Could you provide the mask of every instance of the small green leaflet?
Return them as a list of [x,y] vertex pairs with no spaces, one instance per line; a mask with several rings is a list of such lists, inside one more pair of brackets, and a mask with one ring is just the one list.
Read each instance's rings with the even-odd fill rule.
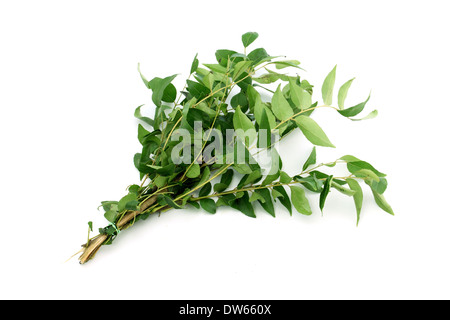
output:
[[353,196],[355,193],[355,191],[348,189],[345,187],[341,185],[333,180],[332,182],[331,180],[331,187],[332,187],[340,192],[345,195],[349,196]]
[[210,170],[208,166],[203,170],[203,172],[200,180],[196,186],[196,187],[201,186],[202,186],[209,180],[210,176]]
[[201,188],[201,190],[199,192],[199,197],[204,197],[210,194],[211,190],[212,190],[212,186],[210,182],[206,184]]
[[[371,171],[377,175],[379,177],[383,177],[387,176],[385,174],[380,172],[377,170],[370,164],[364,161],[350,161],[352,162],[347,162],[347,167],[350,172],[353,173],[357,172],[363,169],[367,169]],[[342,156],[341,160],[343,158]]]
[[200,174],[200,165],[196,162],[191,165],[186,174],[187,177],[190,178],[197,178]]
[[283,121],[286,120],[290,119],[294,114],[294,113],[291,107],[288,102],[285,98],[280,88],[281,86],[280,84],[277,89],[272,98],[272,110],[274,114],[278,119]]
[[249,201],[249,197],[247,191],[243,192],[242,197],[236,199],[230,206],[240,211],[244,214],[249,217],[256,218],[255,212],[251,202]]
[[301,109],[302,110],[309,109],[312,104],[312,98],[311,94],[296,84],[294,79],[289,78],[289,84],[292,102],[294,102],[295,106]]
[[342,115],[346,117],[352,117],[357,115],[361,112],[362,112],[365,106],[369,100],[370,98],[370,94],[367,99],[363,102],[357,105],[346,109],[340,110],[337,111]]
[[153,92],[152,96],[152,100],[156,106],[160,107],[162,101],[167,102],[173,102],[176,98],[176,91],[175,87],[171,83],[176,76],[176,74],[162,79],[157,77],[148,82],[148,86]]
[[357,177],[368,178],[372,179],[376,182],[379,182],[379,178],[372,170],[368,169],[362,169],[352,173]]
[[315,145],[336,148],[330,141],[324,132],[316,122],[312,118],[302,115],[301,115],[297,117],[296,116],[295,121],[298,126],[308,140]]
[[263,203],[265,202],[265,198],[259,193],[255,191],[255,193],[254,191],[250,197],[249,201],[252,202],[253,202],[257,200],[258,200]]
[[242,61],[240,62],[239,62],[234,66],[233,79],[236,80],[241,75],[251,66],[252,62],[253,61]]
[[262,110],[261,120],[258,132],[258,136],[257,147],[260,148],[265,148],[271,146],[272,142],[271,141],[271,128],[267,114],[265,109]]
[[192,74],[197,71],[199,64],[199,60],[197,58],[198,54],[198,52],[195,56],[191,66],[190,73],[191,74]]
[[246,48],[257,39],[259,35],[258,34],[257,32],[248,32],[242,35],[242,42],[245,48]]
[[176,209],[181,209],[182,207],[173,201],[169,196],[163,195],[163,198],[167,204],[168,205],[173,208]]
[[134,116],[138,119],[142,121],[152,127],[154,127],[154,120],[150,118],[142,116],[141,112],[140,110],[143,105],[139,105],[135,110]]
[[270,127],[273,128],[276,126],[276,119],[274,115],[271,110],[267,107],[265,103],[262,102],[260,96],[259,98],[259,95],[254,104],[254,112],[256,121],[260,127],[261,125],[262,119],[262,115],[263,111],[265,111],[269,124]]
[[357,225],[359,224],[361,211],[363,200],[363,192],[359,184],[356,180],[349,178],[345,180],[348,184],[351,190],[355,191],[355,193],[353,196],[354,201],[356,209],[357,217]]
[[233,178],[234,172],[234,170],[230,169],[228,169],[221,177],[220,183],[215,184],[214,187],[214,191],[219,193],[227,189],[231,183]]
[[280,173],[280,182],[283,184],[287,184],[291,182],[292,180],[292,179],[286,172],[282,171]]
[[311,153],[306,161],[303,166],[302,171],[304,171],[310,166],[316,164],[316,147],[314,146]]
[[216,209],[217,207],[215,201],[211,199],[207,198],[205,199],[201,199],[200,201],[200,205],[203,209],[209,213],[214,214],[216,213]]
[[385,199],[384,195],[378,193],[372,189],[372,191],[376,204],[383,210],[392,215],[394,215],[394,213],[391,207],[387,202]]
[[275,213],[274,206],[272,200],[272,198],[268,189],[257,189],[255,192],[261,195],[261,196],[264,200],[264,201],[259,199],[258,201],[260,204],[264,209],[266,211],[272,216],[275,217]]
[[265,49],[261,48],[259,48],[254,50],[247,55],[249,60],[253,61],[255,65],[261,62],[265,59],[269,57],[269,56]]
[[335,66],[325,79],[322,86],[322,98],[325,105],[329,105],[329,107],[332,103],[333,91],[335,82],[336,72],[336,67],[338,66]]
[[277,70],[278,69],[282,69],[288,67],[296,67],[294,68],[303,69],[298,66],[301,63],[297,60],[286,60],[282,61],[274,61],[273,64],[275,64]]
[[355,78],[353,78],[348,81],[341,86],[338,93],[338,105],[341,110],[344,109],[344,103],[346,99],[348,91],[352,83]]
[[292,205],[290,199],[285,190],[283,186],[274,186],[272,196],[273,194],[273,198],[276,198],[274,194],[275,191],[282,195],[280,196],[278,196],[282,205],[288,210],[291,216],[292,216]]
[[387,188],[387,181],[384,177],[380,177],[379,180],[379,181],[374,180],[368,181],[366,181],[373,190],[380,194],[383,194]]
[[247,147],[253,143],[256,138],[256,131],[252,121],[242,112],[239,105],[233,117],[233,124],[236,131],[236,135],[245,143]]
[[130,193],[122,198],[118,203],[118,211],[121,212],[127,208],[127,205],[130,206],[133,204],[135,204],[137,200],[137,198],[136,194],[132,193]]
[[323,210],[325,203],[326,199],[330,191],[331,185],[331,183],[333,176],[328,176],[325,182],[321,193],[320,194],[319,205],[320,209],[322,212],[323,214]]
[[306,198],[304,189],[298,186],[290,186],[291,192],[291,197],[292,203],[297,211],[302,214],[307,215],[311,215],[312,211],[310,207],[308,199]]
[[359,121],[372,119],[376,117],[377,117],[378,113],[378,111],[377,110],[373,110],[373,111],[369,113],[369,114],[362,118],[357,119],[353,118],[347,118],[353,121]]

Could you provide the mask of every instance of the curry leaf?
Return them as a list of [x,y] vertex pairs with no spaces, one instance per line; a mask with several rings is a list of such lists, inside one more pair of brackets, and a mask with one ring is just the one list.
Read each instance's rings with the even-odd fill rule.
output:
[[301,115],[297,117],[296,116],[295,121],[300,129],[308,140],[315,145],[336,148],[330,141],[327,136],[317,123],[311,118],[303,115]]
[[290,186],[292,203],[297,211],[302,214],[307,215],[311,215],[312,211],[310,207],[309,202],[305,195],[305,191],[301,187],[295,186]]
[[249,46],[252,43],[258,38],[258,33],[256,32],[248,32],[242,35],[242,42],[245,48]]
[[322,98],[325,105],[331,105],[332,103],[333,91],[335,82],[336,72],[336,67],[338,66],[335,66],[325,79],[322,86]]

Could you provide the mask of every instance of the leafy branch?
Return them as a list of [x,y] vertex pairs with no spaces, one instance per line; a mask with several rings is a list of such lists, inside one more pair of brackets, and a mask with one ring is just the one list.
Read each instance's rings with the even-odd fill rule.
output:
[[[373,167],[370,163],[348,155],[331,162],[317,164],[316,146],[335,147],[318,123],[311,117],[316,109],[327,108],[352,121],[358,121],[374,118],[378,112],[374,110],[362,118],[356,118],[365,108],[370,98],[354,106],[347,107],[345,100],[354,78],[347,81],[339,89],[337,95],[337,106],[333,106],[334,90],[336,79],[336,66],[325,78],[320,91],[321,103],[314,98],[314,86],[298,74],[280,73],[285,70],[303,71],[298,60],[287,60],[281,56],[271,56],[261,47],[248,52],[248,48],[258,37],[257,32],[248,32],[242,36],[243,52],[225,49],[215,51],[216,63],[199,65],[198,54],[194,57],[186,83],[179,92],[172,83],[177,75],[149,80],[138,70],[144,85],[151,90],[154,113],[152,118],[142,115],[142,105],[136,108],[134,115],[141,122],[138,126],[138,139],[142,146],[142,151],[134,155],[134,164],[140,175],[140,183],[128,186],[128,193],[118,201],[104,201],[100,204],[110,225],[99,229],[98,235],[89,237],[93,229],[90,221],[87,242],[82,246],[80,263],[84,263],[93,258],[101,246],[111,244],[119,234],[150,215],[191,206],[215,215],[218,207],[225,206],[233,208],[252,218],[256,217],[255,209],[259,206],[272,216],[276,215],[275,202],[279,201],[292,216],[294,209],[302,215],[313,214],[308,198],[309,193],[319,193],[319,208],[323,212],[328,195],[333,189],[352,198],[355,204],[357,225],[360,221],[363,197],[362,182],[369,187],[378,206],[392,215],[393,211],[383,195],[387,187],[386,175]],[[277,150],[278,143],[291,133],[300,131],[314,146],[298,174],[290,177],[283,169],[283,161]],[[324,167],[331,168],[337,165],[345,165],[349,175],[337,176],[321,171]],[[271,160],[270,169],[257,162],[261,154],[267,154]],[[258,88],[270,93],[270,100],[265,102]]]

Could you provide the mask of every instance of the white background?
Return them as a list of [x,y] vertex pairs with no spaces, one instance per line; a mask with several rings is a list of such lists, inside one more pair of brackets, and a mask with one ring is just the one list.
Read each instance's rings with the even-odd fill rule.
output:
[[[5,299],[431,299],[449,299],[450,280],[448,184],[449,82],[448,1],[263,1],[0,1],[0,171],[1,219],[0,298]],[[316,86],[316,100],[324,77],[337,64],[336,87],[355,76],[348,100],[349,105],[363,101],[371,90],[372,96],[367,109],[379,109],[379,118],[363,122],[351,122],[330,110],[319,110],[314,117],[338,148],[334,149],[318,148],[318,160],[327,162],[349,153],[374,164],[379,170],[388,174],[389,186],[385,194],[396,214],[395,218],[377,208],[370,194],[366,193],[360,227],[355,226],[356,218],[352,199],[335,192],[331,193],[322,218],[318,206],[318,196],[311,195],[314,216],[290,215],[278,206],[276,220],[259,208],[256,219],[250,219],[236,211],[221,208],[215,216],[196,210],[182,210],[152,217],[120,235],[112,246],[103,247],[92,262],[80,267],[76,258],[64,263],[87,238],[87,221],[92,220],[96,229],[106,223],[97,207],[102,200],[115,200],[124,195],[126,186],[139,181],[132,160],[139,147],[134,108],[145,103],[151,115],[151,92],[144,87],[137,71],[137,62],[148,79],[180,73],[174,84],[180,89],[197,51],[201,62],[214,62],[214,51],[220,48],[241,50],[241,33],[256,31],[261,35],[251,48],[264,47],[271,54],[300,60],[307,71],[299,73]],[[281,149],[286,172],[294,174],[300,169],[312,146],[299,133],[285,140]]]

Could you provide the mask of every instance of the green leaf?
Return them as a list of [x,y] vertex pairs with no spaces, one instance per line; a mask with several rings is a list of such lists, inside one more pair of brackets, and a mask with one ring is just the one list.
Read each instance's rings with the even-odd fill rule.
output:
[[163,199],[165,200],[166,204],[175,209],[181,209],[182,207],[176,203],[169,197],[165,195],[162,195]]
[[282,171],[280,173],[280,181],[282,184],[286,184],[291,182],[292,180],[292,179],[286,172]]
[[361,161],[361,160],[351,155],[346,155],[339,158],[339,160],[343,160],[347,162],[356,162]]
[[203,209],[209,213],[213,214],[217,213],[216,212],[217,207],[215,201],[207,198],[208,199],[201,199],[200,201],[200,205]]
[[138,71],[140,75],[143,82],[147,88],[149,88],[148,83],[149,83],[147,79],[143,75],[140,70],[140,63],[138,63]]
[[301,69],[301,68],[297,66],[301,63],[300,62],[296,60],[287,60],[283,61],[274,61],[273,63],[276,67],[276,69],[282,69],[288,67],[293,67]]
[[202,186],[200,185],[206,184],[204,183],[210,179],[210,169],[207,165],[203,171],[201,178],[198,184],[196,185],[198,186]]
[[378,113],[378,111],[377,110],[373,110],[373,111],[369,113],[369,114],[362,118],[357,119],[353,118],[349,118],[350,120],[355,121],[360,121],[372,119],[376,117],[377,117]]
[[264,201],[260,200],[258,200],[260,204],[271,216],[275,217],[275,213],[274,206],[273,204],[271,195],[269,190],[267,189],[257,189],[255,192],[260,194],[265,200]]
[[225,173],[221,175],[221,179],[219,184],[218,182],[215,186],[214,184],[214,191],[219,193],[227,189],[231,183],[233,178],[234,172],[232,169],[228,169]]
[[[175,169],[175,165],[172,163],[162,167],[158,168],[155,171],[156,173],[161,175],[164,176],[169,176],[173,173]],[[148,167],[153,167],[157,168],[155,166],[148,165]]]
[[241,132],[237,131],[236,132],[237,135],[246,145],[247,146],[251,145],[256,138],[256,131],[252,121],[242,112],[240,107],[238,106],[235,113],[233,117],[233,121],[234,129],[237,130],[242,130]]
[[292,102],[294,103],[296,107],[300,108],[302,110],[309,109],[312,104],[312,98],[311,94],[296,84],[294,80],[290,78],[289,80],[289,84]]
[[353,173],[356,177],[369,178],[374,180],[377,182],[379,182],[379,178],[372,170],[368,169],[362,169]]
[[[347,162],[347,167],[349,171],[349,172],[354,173],[363,169],[367,169],[372,171],[373,172],[379,177],[384,177],[387,175],[383,173],[382,173],[377,170],[370,164],[364,161],[351,161],[345,160],[349,162]],[[343,158],[342,156],[341,160]]]
[[387,188],[387,184],[388,184],[386,179],[380,176],[379,181],[374,180],[368,181],[366,181],[372,189],[373,190],[377,192],[379,194],[383,194]]
[[246,94],[241,90],[242,91],[232,97],[230,102],[231,106],[235,109],[239,106],[245,110],[247,109],[248,104],[248,100]]
[[140,110],[143,105],[140,105],[135,109],[134,116],[141,121],[142,121],[152,127],[154,127],[154,120],[153,120],[150,118],[142,116],[141,112]]
[[277,89],[272,98],[272,110],[274,114],[278,119],[283,121],[286,120],[290,119],[294,114],[294,113],[291,107],[288,102],[285,98],[281,90],[279,85]]
[[201,190],[199,192],[199,197],[204,197],[210,194],[211,190],[212,190],[212,186],[210,182],[206,184],[201,188]]
[[118,212],[121,212],[126,209],[127,204],[130,202],[132,202],[137,200],[137,195],[133,193],[130,193],[122,198],[118,203]]
[[222,50],[217,50],[215,54],[216,58],[220,65],[226,68],[228,65],[228,60],[234,60],[235,64],[236,63],[242,60],[242,58],[231,58],[231,56],[237,53],[236,51],[224,49],[220,49]]
[[260,97],[258,97],[255,102],[253,107],[254,111],[255,119],[259,126],[263,125],[262,124],[262,115],[263,111],[265,111],[269,124],[270,128],[274,128],[276,125],[276,119],[274,115],[270,109],[266,105],[266,104],[261,101]]
[[325,203],[326,199],[330,191],[331,185],[331,183],[333,176],[328,176],[324,184],[323,189],[320,195],[319,204],[320,209],[322,212],[323,214],[323,210]]
[[251,66],[252,62],[253,61],[239,61],[234,67],[233,76],[233,80],[235,80],[239,78],[243,73],[247,71],[247,69]]
[[302,170],[303,171],[304,171],[310,166],[316,164],[316,147],[314,146],[312,151],[308,158],[304,164]]
[[242,35],[242,42],[245,48],[246,48],[257,39],[259,35],[258,34],[257,32],[248,32]]
[[[204,85],[198,82],[190,80],[186,80],[187,85],[187,89],[191,95],[199,100],[200,100],[204,98],[210,93],[210,89],[209,89]],[[194,110],[196,110],[191,108],[189,111]]]
[[252,79],[257,82],[261,84],[268,84],[273,83],[279,80],[281,76],[275,73],[266,73],[268,74],[264,74],[258,77],[253,77]]
[[240,211],[244,214],[249,217],[256,218],[256,217],[252,204],[249,200],[249,197],[247,192],[243,192],[243,196],[237,199],[232,203],[231,202],[231,207],[232,207]]
[[356,192],[350,189],[346,188],[333,180],[332,182],[331,180],[331,187],[335,188],[337,190],[343,194],[349,196],[353,196],[355,193]]
[[257,201],[255,200],[260,200],[260,202],[264,202],[267,200],[259,193],[255,192],[254,191],[250,197],[249,201],[252,202]]
[[110,210],[105,212],[104,216],[109,222],[114,223],[116,218],[117,218],[118,214],[118,212],[116,211]]
[[265,109],[263,109],[262,112],[260,126],[259,124],[258,136],[257,147],[260,148],[265,148],[270,147],[272,143],[271,138],[271,128],[267,114]]
[[302,214],[307,215],[311,215],[312,211],[310,207],[308,199],[306,198],[304,189],[300,187],[296,186],[290,186],[291,192],[291,197],[292,203],[297,211]]
[[387,202],[385,199],[384,195],[378,193],[372,189],[372,191],[376,204],[383,210],[392,215],[394,215],[394,213],[391,207]]
[[348,81],[341,86],[338,93],[338,105],[341,110],[344,109],[344,103],[346,99],[348,91],[352,83],[355,78],[353,78]]
[[197,71],[199,64],[199,60],[197,58],[198,54],[198,52],[195,56],[191,66],[190,73],[191,74],[192,74]]
[[193,163],[185,175],[189,178],[197,178],[200,174],[200,166],[197,162]]
[[249,60],[253,61],[255,65],[262,61],[266,58],[270,57],[269,56],[265,49],[261,48],[259,48],[254,50],[247,55]]
[[267,175],[266,177],[261,184],[262,186],[270,184],[274,181],[278,179],[280,175],[280,171],[279,170],[275,173],[270,175]]
[[325,79],[322,86],[322,98],[325,105],[331,105],[332,103],[333,91],[335,82],[336,72],[336,67],[338,66],[335,66]]
[[93,229],[93,225],[92,221],[89,221],[88,224],[89,229],[92,233]]
[[[273,192],[275,192],[275,191],[282,195],[281,197],[278,196],[282,205],[288,210],[291,216],[292,216],[292,205],[288,195],[285,190],[283,186],[274,186],[273,188]],[[274,193],[272,193],[272,194],[275,199]]]
[[204,64],[204,66],[205,66],[211,70],[217,73],[224,74],[226,74],[228,72],[226,68],[226,64],[225,66],[223,66],[219,64]]
[[148,87],[153,91],[152,96],[152,100],[156,106],[160,107],[162,101],[169,102],[173,102],[176,98],[176,89],[171,83],[176,76],[176,74],[162,79],[157,77],[148,82]]
[[243,174],[249,174],[253,172],[253,170],[246,164],[245,163],[241,164],[235,164],[237,163],[233,164],[233,167],[238,173]]
[[236,199],[235,195],[231,194],[226,194],[221,196],[220,196],[216,203],[217,207],[222,206],[228,206],[232,207],[232,206]]
[[293,178],[297,181],[301,182],[304,187],[313,192],[320,193],[322,189],[323,183],[316,175],[316,174],[312,172],[310,176],[306,177],[296,176]]
[[351,190],[355,191],[353,197],[356,209],[357,217],[357,225],[359,224],[360,216],[363,200],[363,192],[359,184],[356,180],[348,178],[346,181],[348,184]]
[[295,121],[300,129],[308,140],[315,145],[336,148],[330,141],[324,132],[316,122],[312,118],[302,115],[301,115],[297,117],[296,116]]
[[363,102],[357,105],[346,109],[340,110],[337,111],[342,115],[346,117],[352,117],[357,115],[361,112],[362,112],[366,104],[369,100],[370,98],[370,94],[367,99]]

